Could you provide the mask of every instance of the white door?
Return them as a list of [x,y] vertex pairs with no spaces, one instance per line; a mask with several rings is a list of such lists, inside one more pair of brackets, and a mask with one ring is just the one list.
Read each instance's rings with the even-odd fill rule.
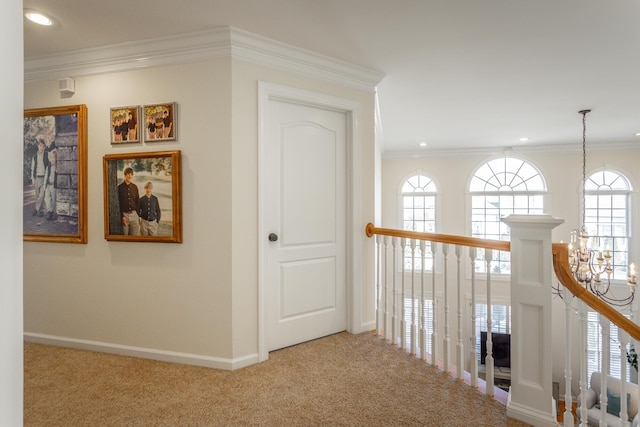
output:
[[270,351],[345,330],[346,326],[346,153],[347,117],[345,113],[272,99],[269,103],[265,123],[266,134],[264,151],[266,172],[264,176],[265,216],[266,262],[267,351]]

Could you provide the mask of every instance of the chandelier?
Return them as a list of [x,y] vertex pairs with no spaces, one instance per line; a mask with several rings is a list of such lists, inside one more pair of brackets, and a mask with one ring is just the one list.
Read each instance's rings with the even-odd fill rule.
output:
[[582,172],[582,224],[580,230],[572,230],[569,248],[569,264],[574,277],[577,282],[607,303],[617,306],[629,306],[634,299],[637,281],[634,263],[629,266],[627,281],[629,289],[629,295],[621,299],[617,298],[610,293],[611,281],[613,270],[611,248],[601,248],[598,237],[590,237],[586,228],[586,114],[592,110],[587,109],[579,111],[582,116],[583,131],[582,148],[583,157]]

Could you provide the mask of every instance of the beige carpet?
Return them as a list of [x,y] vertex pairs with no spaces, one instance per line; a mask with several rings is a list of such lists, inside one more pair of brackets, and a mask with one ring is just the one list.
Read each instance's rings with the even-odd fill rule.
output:
[[341,333],[271,353],[269,361],[232,372],[29,343],[25,343],[25,391],[24,426],[33,426],[339,426],[524,426],[528,425],[507,417],[504,405],[381,340],[371,333],[355,335]]

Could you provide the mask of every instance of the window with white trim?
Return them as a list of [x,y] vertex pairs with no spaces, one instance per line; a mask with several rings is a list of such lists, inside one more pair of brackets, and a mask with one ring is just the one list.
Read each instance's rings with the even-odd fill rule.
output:
[[[402,230],[434,233],[436,225],[436,199],[437,189],[435,184],[431,179],[419,173],[406,179],[402,184],[400,194],[402,214]],[[404,252],[404,265],[406,272],[414,269],[419,271],[422,267],[422,253],[419,246],[416,248],[414,254],[408,244]],[[427,242],[425,247],[424,266],[425,270],[431,270],[433,264],[431,251],[429,242]]]
[[[511,307],[508,305],[492,304],[492,332],[511,333]],[[488,315],[487,304],[476,304],[476,327],[476,344],[475,342],[478,363],[481,358],[481,331],[488,331],[488,323],[487,325]]]
[[613,269],[612,280],[626,280],[629,257],[629,243],[630,237],[629,216],[629,200],[631,192],[631,186],[628,179],[620,173],[608,170],[601,170],[590,175],[585,182],[585,216],[584,220],[589,236],[596,237],[595,243],[602,252],[609,250],[612,257],[612,265]]
[[[418,334],[422,325],[421,326],[420,311],[420,299],[405,298],[404,299],[404,318],[406,327],[405,334],[406,343],[410,343],[411,336],[412,314],[412,304],[415,311],[413,314],[417,328]],[[426,339],[425,341],[426,353],[432,354],[432,345],[431,336],[433,332],[433,318],[434,314],[433,309],[433,303],[431,299],[426,299],[422,300],[423,305],[424,327],[426,333]],[[416,343],[419,343],[419,334],[416,338]]]
[[[544,212],[544,196],[546,192],[546,184],[538,169],[526,161],[511,157],[502,157],[488,162],[478,168],[471,180],[469,190],[471,194],[471,236],[480,238],[505,241],[510,241],[510,228],[500,220],[511,214],[540,214]],[[510,252],[494,251],[490,268],[493,273],[510,274]],[[486,264],[484,260],[484,249],[479,249],[477,253],[476,272],[486,272]]]
[[[599,320],[599,313],[589,310],[587,313],[587,377],[589,382],[593,372],[602,372],[602,365],[603,337]],[[616,325],[612,323],[610,325],[610,345],[609,370],[608,374],[617,378],[621,378],[621,353],[623,350],[626,358],[626,349],[622,350],[618,338],[618,329]],[[627,379],[630,379],[630,371],[632,368],[628,364],[627,371]]]

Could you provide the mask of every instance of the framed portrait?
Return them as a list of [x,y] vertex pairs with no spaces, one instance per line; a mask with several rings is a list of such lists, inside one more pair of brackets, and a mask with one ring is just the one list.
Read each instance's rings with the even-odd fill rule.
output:
[[140,116],[140,106],[130,106],[126,107],[110,108],[110,122],[111,144],[117,144],[140,143],[141,141],[139,120]]
[[103,156],[104,192],[104,225],[105,239],[113,241],[159,242],[182,243],[181,160],[181,151],[161,151],[143,153],[113,154]]
[[86,104],[24,110],[23,154],[23,240],[28,241],[71,243],[87,243],[87,113]]
[[152,142],[175,141],[177,134],[177,103],[172,103],[149,105],[143,106],[144,116],[144,138],[145,142]]

